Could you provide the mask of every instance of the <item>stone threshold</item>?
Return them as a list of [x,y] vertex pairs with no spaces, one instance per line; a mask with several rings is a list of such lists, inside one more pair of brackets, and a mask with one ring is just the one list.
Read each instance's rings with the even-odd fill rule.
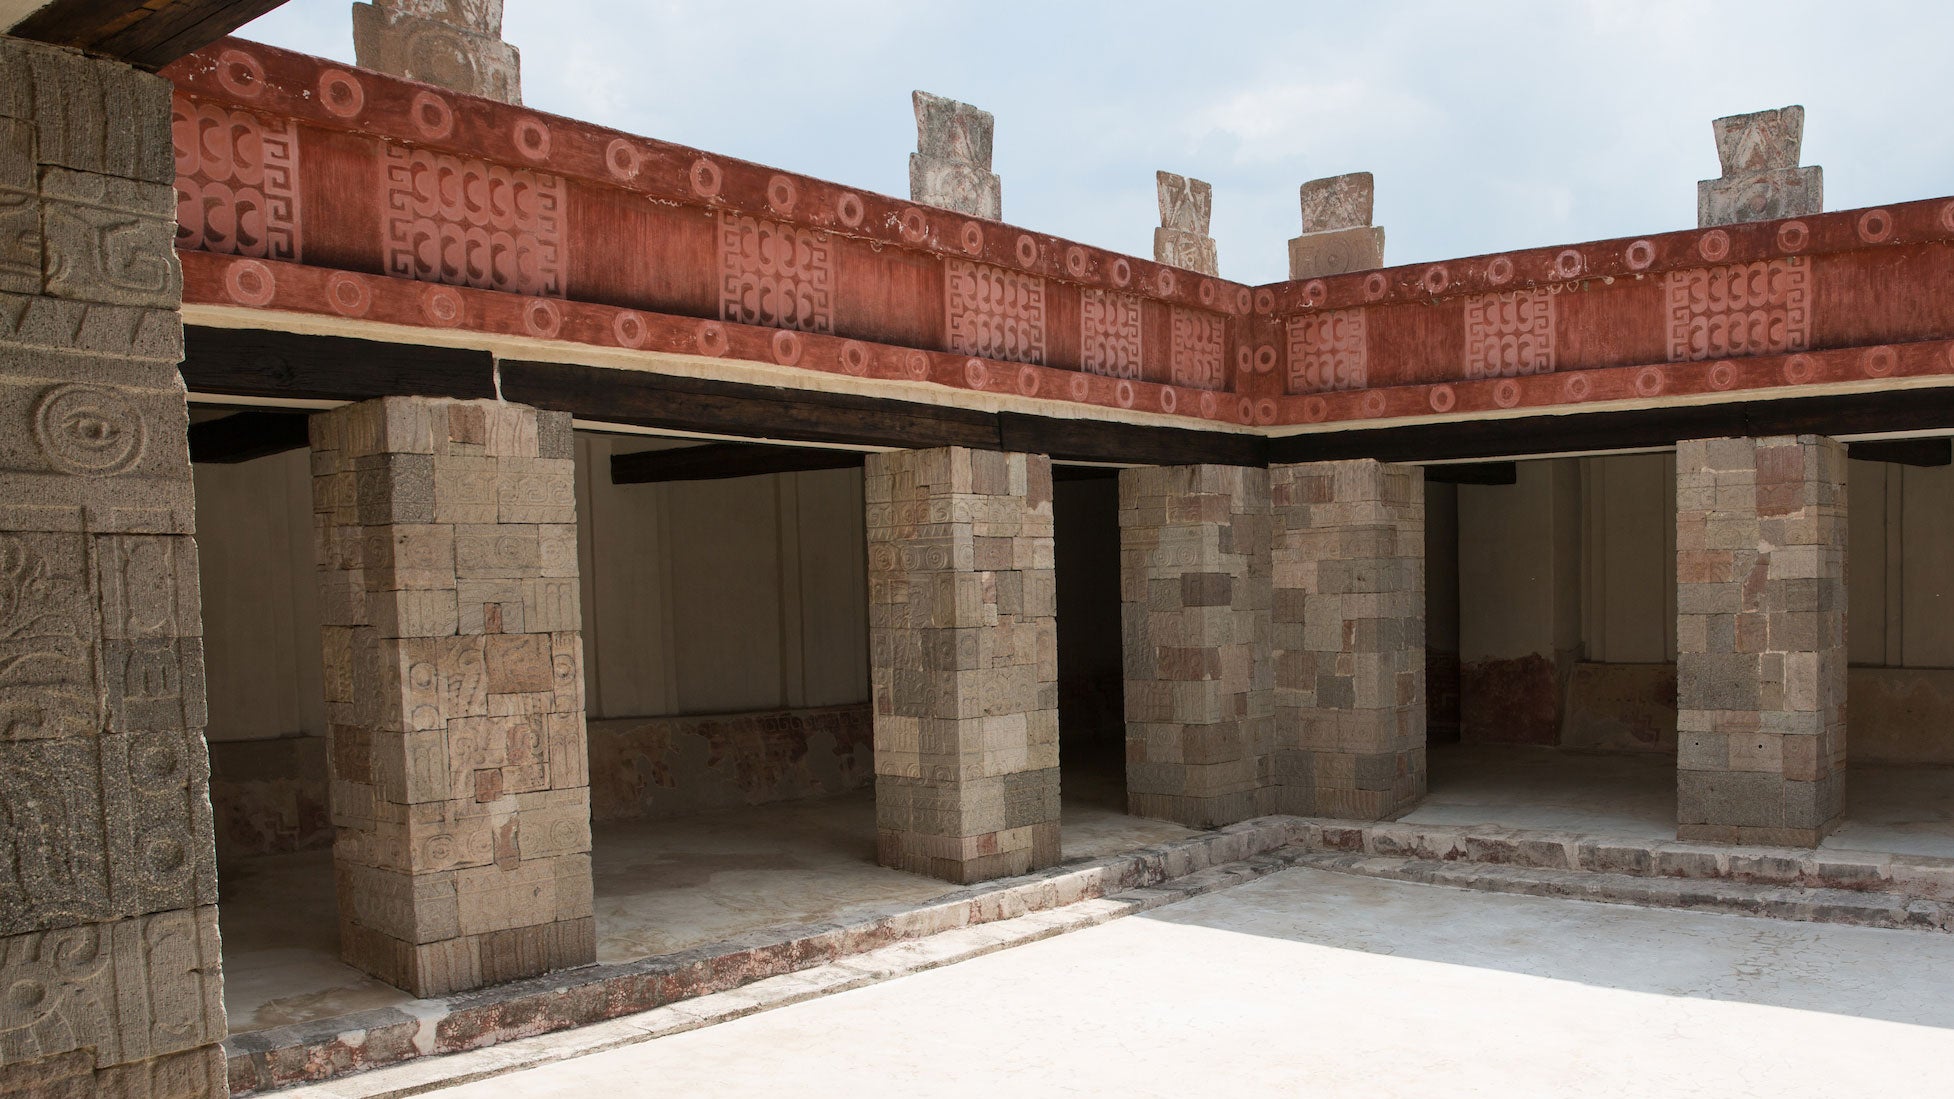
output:
[[1730,845],[1483,825],[1455,826],[1317,819],[1297,819],[1297,847],[1314,854],[1370,856],[1434,864],[1468,864],[1652,879],[1671,879],[1890,896],[1902,902],[1954,903],[1954,859],[1877,852]]
[[[232,1096],[331,1080],[304,1093],[322,1096],[404,1095],[536,1063],[654,1037],[928,968],[1140,911],[1282,869],[1289,860],[1267,855],[1297,840],[1298,818],[1273,815],[1176,841],[971,887],[915,907],[893,906],[855,920],[777,928],[690,950],[618,964],[586,966],[495,987],[233,1036],[225,1042]],[[403,1064],[467,1051],[484,1055],[478,1067]],[[577,1027],[576,1037],[540,1038]]]

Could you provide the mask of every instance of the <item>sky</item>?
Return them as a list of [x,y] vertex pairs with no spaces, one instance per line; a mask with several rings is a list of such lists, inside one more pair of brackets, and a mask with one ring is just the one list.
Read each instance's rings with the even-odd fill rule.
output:
[[[1286,241],[1300,232],[1299,184],[1313,178],[1367,169],[1376,175],[1376,223],[1385,227],[1390,265],[1694,227],[1695,181],[1718,175],[1711,118],[1797,103],[1807,107],[1803,163],[1824,166],[1826,209],[1847,209],[1954,193],[1954,121],[1944,117],[1954,3],[1659,0],[1316,2],[988,0],[958,5],[924,1],[507,0],[504,37],[520,48],[527,106],[901,197],[916,136],[909,92],[918,87],[993,111],[1005,221],[1090,244],[1148,257],[1158,216],[1153,175],[1160,168],[1212,182],[1221,275],[1254,285],[1286,278]],[[348,0],[292,0],[238,32],[248,38],[350,62],[353,58]]]

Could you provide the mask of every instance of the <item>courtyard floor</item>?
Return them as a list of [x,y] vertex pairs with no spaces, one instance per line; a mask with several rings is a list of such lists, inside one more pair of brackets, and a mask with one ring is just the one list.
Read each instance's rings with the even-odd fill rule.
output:
[[1954,936],[1803,923],[1473,892],[1292,869],[1252,883],[1038,943],[672,1036],[437,1091],[454,1099],[664,1095],[734,1096],[1263,1095],[1350,1096],[1707,1096],[1842,1097],[1921,1093],[1954,1055]]

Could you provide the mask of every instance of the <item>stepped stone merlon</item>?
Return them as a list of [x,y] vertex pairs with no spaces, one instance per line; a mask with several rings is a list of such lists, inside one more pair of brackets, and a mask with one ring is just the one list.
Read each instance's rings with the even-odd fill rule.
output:
[[501,40],[504,0],[377,0],[353,5],[356,60],[361,67],[511,104],[520,104],[520,55],[515,47]]
[[1300,194],[1303,233],[1289,242],[1291,279],[1303,279],[1373,269],[1383,265],[1384,229],[1373,226],[1374,179],[1370,172],[1360,172],[1314,180],[1301,185]]
[[910,158],[911,201],[988,219],[1001,220],[1001,180],[991,169],[995,121],[991,114],[971,105],[918,90],[911,93],[918,130],[918,149]]
[[1156,174],[1161,226],[1154,231],[1154,256],[1158,262],[1210,275],[1218,275],[1218,256],[1215,242],[1209,234],[1212,206],[1212,187],[1207,182],[1159,170]]
[[1722,173],[1719,179],[1698,181],[1699,228],[1816,214],[1823,210],[1822,168],[1800,166],[1804,108],[1795,106],[1718,118],[1712,124]]

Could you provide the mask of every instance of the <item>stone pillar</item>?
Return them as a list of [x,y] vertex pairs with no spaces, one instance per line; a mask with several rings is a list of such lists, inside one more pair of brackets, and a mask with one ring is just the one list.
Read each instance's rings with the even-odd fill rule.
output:
[[1216,244],[1210,235],[1212,191],[1210,183],[1162,171],[1156,173],[1161,226],[1154,231],[1154,256],[1158,262],[1209,275],[1218,275],[1218,256]]
[[1289,241],[1290,279],[1297,280],[1373,269],[1383,266],[1384,229],[1373,226],[1374,184],[1372,173],[1360,172],[1310,181],[1300,187],[1303,234]]
[[1120,559],[1130,813],[1206,828],[1237,822],[1270,811],[1267,779],[1273,714],[1270,681],[1269,477],[1266,470],[1207,465],[1120,470]]
[[1678,837],[1723,842],[1813,846],[1836,825],[1842,812],[1846,741],[1846,457],[1841,445],[1827,437],[1799,436],[1681,441],[1677,450],[1678,656]]
[[420,996],[438,995],[594,961],[588,794],[571,430],[568,415],[490,401],[386,397],[313,416],[312,427],[333,817],[342,955],[347,962]]
[[910,184],[912,201],[990,220],[1001,220],[1001,180],[991,171],[994,127],[993,115],[973,106],[918,90],[911,93],[918,130],[918,151],[910,156]]
[[1822,168],[1799,166],[1804,110],[1801,105],[1715,119],[1712,124],[1722,173],[1719,179],[1698,181],[1699,228],[1817,214],[1823,210]]
[[181,276],[175,256],[169,82],[150,74],[55,47],[0,37],[0,990],[0,1095],[221,1097],[226,1086],[214,847],[208,788],[201,616],[184,390],[175,365],[182,357]]
[[1271,467],[1275,722],[1274,771],[1279,811],[1302,815],[1360,819],[1386,819],[1421,799],[1426,790],[1424,663],[1424,475],[1418,467],[1354,460]]
[[519,50],[501,39],[504,0],[378,0],[353,4],[353,25],[357,64],[361,67],[505,103],[521,103]]
[[869,455],[865,472],[871,615],[871,658],[879,858],[882,864],[966,884],[1056,864],[1060,856],[1056,626],[1051,472],[1049,458],[952,448]]

